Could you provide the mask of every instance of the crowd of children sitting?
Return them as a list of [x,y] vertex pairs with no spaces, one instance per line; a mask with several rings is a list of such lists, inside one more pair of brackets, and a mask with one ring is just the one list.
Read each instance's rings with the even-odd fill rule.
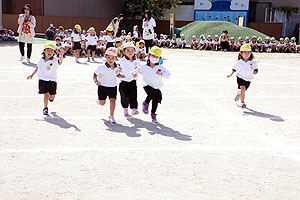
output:
[[0,30],[0,41],[14,41],[16,40],[14,34],[15,33],[11,30],[4,29]]

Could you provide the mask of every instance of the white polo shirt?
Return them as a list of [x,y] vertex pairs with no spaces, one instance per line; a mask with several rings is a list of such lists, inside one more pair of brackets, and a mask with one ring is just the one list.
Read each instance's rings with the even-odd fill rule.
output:
[[52,60],[45,61],[43,58],[40,59],[37,65],[38,70],[37,77],[42,80],[47,81],[56,81],[57,77],[57,70],[59,66],[58,59],[54,57]]
[[248,61],[246,62],[242,60],[240,60],[235,64],[233,69],[237,71],[237,72],[236,76],[240,78],[245,80],[246,81],[250,81],[255,78],[253,74],[254,70],[258,70],[258,67],[256,63],[252,61]]
[[141,63],[140,61],[136,59],[132,61],[130,61],[130,60],[126,58],[126,56],[121,59],[120,59],[119,63],[122,69],[122,73],[127,77],[125,78],[120,79],[123,81],[130,82],[134,80],[136,80],[137,79],[133,77],[132,73],[136,71],[135,70],[141,65]]
[[[153,68],[146,64],[137,68],[135,72],[138,74],[142,74],[143,76],[143,86],[150,86],[154,88],[155,89],[160,89],[163,85],[162,77],[167,78],[169,78],[170,74],[170,73],[166,68],[161,65],[157,65]],[[162,73],[162,76],[156,74],[157,70],[160,69]]]
[[71,37],[72,39],[73,37],[73,41],[76,42],[80,42],[81,40],[81,38],[79,34],[77,33],[72,32]]
[[94,73],[98,76],[97,77],[98,83],[99,81],[101,85],[107,87],[113,87],[117,86],[117,76],[119,73],[119,69],[117,66],[117,64],[115,64],[115,68],[114,69],[110,68],[110,66],[106,63],[104,64],[99,66]]
[[89,34],[85,37],[85,40],[87,40],[87,46],[92,45],[97,45],[98,38],[97,35],[93,35],[93,36]]

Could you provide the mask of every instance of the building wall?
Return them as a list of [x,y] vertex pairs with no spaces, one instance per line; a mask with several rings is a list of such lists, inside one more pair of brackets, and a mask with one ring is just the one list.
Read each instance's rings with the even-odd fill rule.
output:
[[169,20],[170,18],[170,12],[175,12],[175,20],[178,21],[193,21],[194,19],[194,5],[179,5],[178,8],[176,8],[169,10],[166,11],[164,16],[164,20]]
[[100,18],[112,18],[119,15],[122,11],[123,6],[122,5],[119,0],[44,0],[44,16],[54,16],[73,17],[77,17]]
[[2,0],[3,9],[3,13],[6,14],[19,14],[21,13],[21,9],[23,8],[25,4],[30,4],[32,8],[32,11],[34,15],[42,15],[43,13],[42,0]]
[[269,3],[269,2],[271,3],[273,8],[284,6],[286,6],[299,7],[300,9],[300,1],[298,0],[250,0],[250,2],[261,2],[259,3],[265,2]]

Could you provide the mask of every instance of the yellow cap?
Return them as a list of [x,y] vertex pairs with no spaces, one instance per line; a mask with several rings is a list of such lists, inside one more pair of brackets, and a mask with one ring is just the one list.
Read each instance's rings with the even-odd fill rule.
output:
[[48,42],[50,43],[47,43],[44,45],[44,49],[49,48],[55,51],[56,49],[56,48],[55,44]]
[[78,24],[77,24],[73,27],[78,29],[81,30],[81,26]]
[[251,48],[252,47],[248,44],[245,44],[241,46],[240,51],[252,51]]
[[151,48],[149,53],[155,56],[160,57],[161,57],[162,53],[162,51],[159,47],[155,46]]
[[138,42],[135,44],[137,48],[138,47],[140,46]]
[[90,27],[88,31],[95,31],[95,28],[94,27]]
[[122,40],[120,38],[116,38],[115,41],[116,42],[120,42]]
[[126,39],[131,39],[131,37],[132,36],[128,35],[127,34]]
[[105,55],[107,55],[116,56],[117,58],[118,53],[117,49],[113,47],[111,47],[107,49],[105,53]]
[[121,45],[120,51],[123,51],[124,47],[124,45]]
[[110,26],[106,28],[106,31],[108,31],[112,32],[113,30],[114,29]]

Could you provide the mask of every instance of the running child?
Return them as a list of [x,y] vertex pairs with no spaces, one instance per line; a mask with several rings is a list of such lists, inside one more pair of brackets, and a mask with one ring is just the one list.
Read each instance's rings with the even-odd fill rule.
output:
[[117,77],[120,78],[126,78],[125,76],[120,74],[121,70],[121,68],[116,64],[117,56],[117,49],[113,47],[111,47],[106,50],[105,54],[106,62],[105,64],[99,66],[95,72],[94,71],[93,79],[95,83],[98,87],[98,97],[97,104],[101,105],[101,106],[105,105],[107,97],[109,98],[110,102],[110,112],[109,121],[112,123],[116,123],[116,120],[114,118],[115,105],[117,93]]
[[48,101],[53,102],[55,98],[57,87],[57,81],[56,83],[57,75],[57,71],[58,67],[62,64],[64,52],[62,48],[60,51],[60,55],[59,59],[55,58],[55,53],[56,47],[53,43],[48,43],[44,45],[44,49],[42,54],[42,58],[38,61],[37,67],[31,75],[27,77],[27,80],[32,79],[36,72],[39,80],[39,94],[44,94],[44,106],[43,113],[44,115],[48,115]]
[[140,61],[138,61],[135,57],[135,45],[132,43],[125,43],[124,46],[123,53],[124,57],[120,59],[119,63],[123,74],[126,78],[122,78],[120,83],[119,86],[119,90],[121,98],[121,104],[124,110],[124,115],[125,117],[129,115],[128,109],[129,105],[131,110],[132,108],[132,115],[136,115],[140,113],[138,112],[137,91],[137,87],[136,78],[133,77],[133,72],[138,68],[136,67],[140,66]]
[[90,27],[88,31],[88,35],[85,37],[87,48],[87,54],[88,58],[87,62],[90,62],[90,54],[92,51],[92,61],[96,62],[95,61],[95,56],[97,44],[98,38],[96,34],[95,29],[94,27]]
[[151,117],[153,122],[157,122],[156,113],[157,108],[159,103],[161,103],[162,99],[162,94],[160,90],[163,85],[162,77],[167,78],[169,78],[170,74],[170,73],[166,68],[159,64],[159,60],[161,59],[162,51],[159,47],[153,46],[155,47],[152,47],[149,53],[149,59],[146,64],[141,66],[137,68],[133,76],[137,78],[137,74],[142,74],[143,76],[143,83],[144,89],[147,94],[146,100],[143,103],[143,113],[148,114],[148,110],[150,102],[152,101]]
[[81,47],[81,38],[80,36],[81,26],[78,24],[74,26],[74,29],[71,35],[72,48],[74,52],[75,60],[76,63],[79,63],[79,59]]
[[235,72],[237,72],[236,77],[237,75],[238,91],[237,95],[234,100],[237,101],[240,99],[241,103],[241,106],[243,109],[246,108],[245,99],[245,93],[247,89],[248,89],[250,85],[252,80],[254,79],[254,74],[255,76],[258,72],[258,68],[257,64],[253,61],[254,57],[251,48],[252,47],[248,44],[244,44],[241,48],[238,57],[238,61],[234,66],[231,74],[227,76],[227,78],[231,77]]

